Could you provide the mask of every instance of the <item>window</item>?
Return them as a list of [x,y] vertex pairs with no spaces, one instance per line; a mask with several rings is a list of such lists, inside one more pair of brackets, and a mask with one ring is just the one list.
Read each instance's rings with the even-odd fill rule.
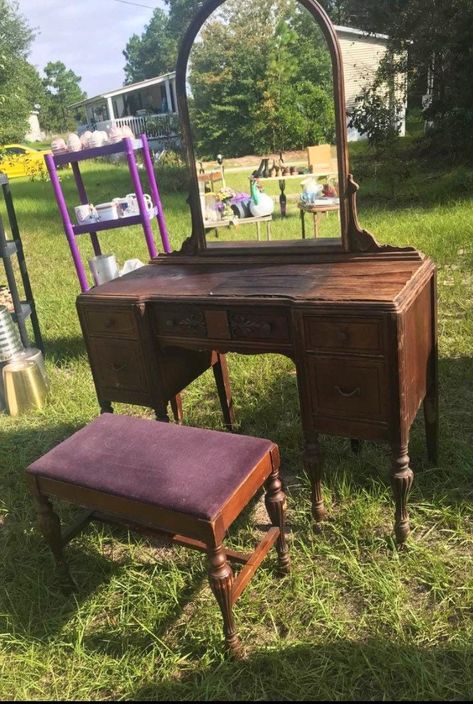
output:
[[22,148],[18,147],[10,147],[3,150],[2,150],[6,156],[22,155],[25,154],[26,150]]

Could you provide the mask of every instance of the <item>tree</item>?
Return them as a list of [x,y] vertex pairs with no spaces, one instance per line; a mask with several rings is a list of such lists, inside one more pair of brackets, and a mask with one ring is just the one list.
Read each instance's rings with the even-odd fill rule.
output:
[[25,18],[20,14],[17,3],[6,0],[0,0],[0,144],[21,140],[28,128],[28,116],[41,94],[41,82],[35,69],[26,60],[31,42],[34,35]]
[[43,127],[50,131],[63,132],[75,128],[74,114],[70,105],[83,99],[87,96],[81,89],[79,85],[82,78],[69,69],[60,61],[48,63],[44,69],[45,76],[43,80],[44,92],[44,102],[41,113]]
[[129,40],[123,53],[126,59],[125,72],[125,83],[131,83],[153,77],[169,71],[174,67],[175,56],[174,45],[169,36],[168,29],[168,17],[162,9],[156,8],[149,23],[145,27],[144,31],[141,36],[134,34]]
[[190,61],[191,119],[198,151],[202,157],[211,156],[220,151],[234,155],[303,148],[308,144],[332,140],[334,131],[334,111],[330,56],[325,42],[318,27],[301,7],[286,0],[265,0],[256,4],[248,0],[232,0],[207,22],[202,31],[200,41],[193,46]]
[[134,34],[129,40],[123,53],[126,60],[125,69],[125,83],[131,83],[154,77],[163,73],[175,70],[179,42],[191,20],[198,8],[202,4],[202,0],[165,0],[168,13],[159,8],[154,9],[151,20],[145,27],[141,36]]

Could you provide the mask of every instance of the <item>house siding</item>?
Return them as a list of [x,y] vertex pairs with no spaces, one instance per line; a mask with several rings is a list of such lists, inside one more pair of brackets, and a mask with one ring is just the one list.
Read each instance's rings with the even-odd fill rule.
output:
[[[380,63],[387,53],[387,43],[385,39],[366,36],[357,36],[341,31],[337,31],[338,38],[343,58],[346,105],[348,116],[355,105],[356,99],[363,89],[372,84]],[[401,97],[403,93],[404,78],[400,78],[396,88],[396,97]],[[349,140],[353,141],[361,138],[356,130],[349,128],[348,133]],[[401,135],[405,134],[405,105],[400,116],[401,122]]]

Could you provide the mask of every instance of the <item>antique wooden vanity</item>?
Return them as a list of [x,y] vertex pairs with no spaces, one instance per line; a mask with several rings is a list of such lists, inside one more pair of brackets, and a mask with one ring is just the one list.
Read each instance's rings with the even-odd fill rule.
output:
[[305,465],[311,479],[313,516],[317,522],[326,517],[321,490],[322,454],[318,439],[319,433],[349,437],[355,449],[358,439],[388,442],[392,449],[392,484],[395,500],[395,531],[398,542],[404,542],[409,532],[407,500],[413,477],[408,458],[409,429],[423,402],[429,459],[436,461],[438,426],[435,268],[432,261],[414,249],[379,245],[359,224],[356,211],[356,185],[348,171],[343,71],[340,50],[331,21],[315,0],[301,0],[301,4],[317,24],[330,52],[334,83],[335,123],[340,199],[340,236],[311,239],[235,240],[210,242],[206,236],[200,204],[194,144],[186,88],[188,63],[195,37],[222,0],[211,0],[204,5],[185,36],[178,61],[177,82],[179,105],[190,170],[192,233],[179,252],[157,257],[148,266],[80,295],[77,304],[101,410],[110,410],[110,402],[119,401],[150,406],[164,419],[171,398],[211,365],[212,354],[232,351],[246,354],[281,353],[293,359],[296,368],[305,445]]

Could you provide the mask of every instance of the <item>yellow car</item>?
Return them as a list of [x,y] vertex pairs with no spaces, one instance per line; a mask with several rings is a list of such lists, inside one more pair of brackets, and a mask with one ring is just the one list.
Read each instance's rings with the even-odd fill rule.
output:
[[37,150],[21,144],[9,144],[0,147],[0,171],[6,174],[9,179],[24,176],[32,176],[45,169],[44,155],[51,150]]

